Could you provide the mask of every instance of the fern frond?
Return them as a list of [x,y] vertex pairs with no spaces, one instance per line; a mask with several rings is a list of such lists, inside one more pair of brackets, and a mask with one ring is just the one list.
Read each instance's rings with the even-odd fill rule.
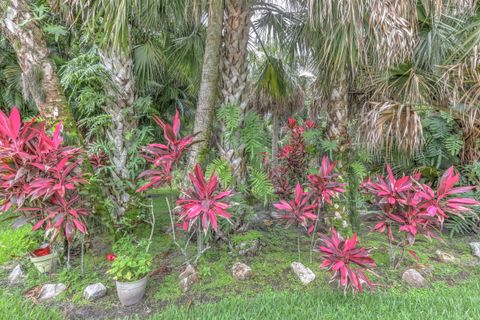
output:
[[250,176],[250,184],[251,194],[256,198],[264,201],[265,204],[267,204],[269,200],[273,197],[274,193],[274,188],[272,183],[267,174],[263,170],[257,169],[253,169]]
[[233,182],[234,182],[233,173],[229,164],[225,159],[221,159],[217,158],[218,159],[214,159],[206,168],[206,172],[205,175],[206,177],[210,177],[213,172],[218,176],[219,180],[223,187],[228,187],[232,186]]

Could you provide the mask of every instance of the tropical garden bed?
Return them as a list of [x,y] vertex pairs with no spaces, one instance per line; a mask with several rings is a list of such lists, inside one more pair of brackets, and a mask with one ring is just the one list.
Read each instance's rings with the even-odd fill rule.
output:
[[[400,269],[392,269],[389,259],[389,249],[382,236],[364,230],[359,234],[363,245],[373,248],[372,255],[379,266],[375,269],[378,276],[372,279],[376,284],[373,291],[362,295],[353,296],[350,292],[345,295],[335,284],[329,284],[330,274],[319,269],[320,259],[315,255],[313,262],[309,262],[308,239],[303,240],[301,261],[317,275],[317,279],[306,287],[295,276],[290,267],[291,262],[298,260],[295,231],[278,226],[267,225],[234,237],[233,242],[243,242],[258,239],[264,244],[255,256],[241,256],[229,253],[225,247],[213,248],[201,258],[198,269],[201,281],[185,294],[181,292],[177,277],[183,270],[181,266],[182,257],[171,241],[171,235],[164,232],[169,226],[168,212],[164,201],[159,199],[154,202],[159,223],[156,227],[152,250],[155,254],[156,270],[150,279],[144,301],[135,306],[122,307],[116,296],[114,282],[105,278],[105,272],[109,266],[104,256],[112,251],[110,245],[102,245],[106,239],[100,237],[92,239],[92,251],[86,255],[85,272],[82,276],[78,262],[68,271],[57,270],[49,276],[40,275],[26,258],[18,258],[26,254],[26,248],[20,243],[14,244],[24,230],[12,232],[7,226],[1,229],[2,245],[15,248],[14,252],[3,252],[1,301],[0,311],[10,319],[94,319],[103,318],[202,319],[229,319],[239,317],[250,319],[262,318],[271,319],[298,317],[326,319],[341,317],[347,319],[381,319],[388,313],[392,319],[417,319],[433,317],[444,319],[475,319],[480,313],[480,298],[477,293],[480,288],[480,260],[473,256],[469,243],[477,238],[464,237],[446,238],[446,244],[421,240],[415,246],[421,262],[409,257]],[[66,283],[68,289],[57,300],[42,304],[24,296],[35,286],[58,282]],[[428,284],[428,288],[413,288],[401,280],[403,272],[411,267],[425,273]],[[106,296],[93,302],[83,299],[83,291],[86,285],[102,281],[108,288]],[[6,279],[13,266],[20,262],[28,275],[25,284],[10,287]],[[241,261],[252,267],[253,277],[246,281],[238,281],[232,276],[231,267],[236,261]],[[439,261],[435,251],[439,249],[454,256],[456,261],[447,263]]]
[[478,57],[480,6],[477,1],[231,0],[190,1],[2,0],[0,8],[0,318],[11,319],[381,319],[480,319],[480,217],[480,130]]

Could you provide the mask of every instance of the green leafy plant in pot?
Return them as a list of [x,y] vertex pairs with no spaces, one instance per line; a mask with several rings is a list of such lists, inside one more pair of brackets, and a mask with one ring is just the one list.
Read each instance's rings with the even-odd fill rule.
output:
[[144,242],[136,244],[129,238],[117,242],[114,248],[114,253],[107,254],[106,258],[111,264],[111,268],[106,272],[111,275],[116,282],[117,294],[122,305],[126,306],[133,305],[141,301],[145,293],[146,286],[148,279],[148,274],[150,273],[152,264],[152,257],[148,252],[148,245]]

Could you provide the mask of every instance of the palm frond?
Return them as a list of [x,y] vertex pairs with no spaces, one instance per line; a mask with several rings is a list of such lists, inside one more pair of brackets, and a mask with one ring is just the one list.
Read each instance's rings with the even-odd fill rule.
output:
[[366,113],[361,121],[360,129],[363,145],[374,152],[385,149],[390,151],[395,144],[398,148],[405,151],[410,154],[414,154],[420,150],[424,143],[423,130],[420,117],[414,107],[392,101],[381,103],[370,103],[371,109]]

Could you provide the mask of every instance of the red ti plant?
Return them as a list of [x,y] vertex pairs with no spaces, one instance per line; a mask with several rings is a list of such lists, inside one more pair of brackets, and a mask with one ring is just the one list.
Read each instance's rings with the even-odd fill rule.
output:
[[157,116],[154,117],[155,122],[163,129],[164,137],[167,143],[156,143],[150,144],[143,148],[144,154],[143,156],[148,162],[153,164],[157,169],[150,169],[141,173],[138,178],[148,177],[149,182],[135,191],[140,192],[152,187],[159,187],[165,184],[171,185],[172,172],[175,166],[180,160],[185,151],[187,151],[192,145],[199,141],[193,141],[196,134],[180,137],[180,128],[181,124],[178,110],[177,109],[172,125],[166,123]]
[[[471,211],[471,207],[480,205],[475,199],[454,197],[453,196],[470,191],[473,187],[453,187],[459,180],[459,174],[454,174],[454,167],[450,168],[443,174],[438,183],[437,192],[429,186],[420,182],[420,175],[406,176],[396,180],[389,165],[387,165],[388,178],[379,177],[374,183],[369,179],[362,184],[363,189],[374,197],[375,204],[383,211],[378,217],[378,223],[374,226],[373,231],[382,232],[387,232],[390,243],[394,242],[394,231],[405,234],[405,241],[398,242],[398,246],[402,247],[402,259],[405,246],[413,245],[417,236],[422,235],[427,238],[440,238],[436,233],[442,228],[444,220],[451,214],[459,215]],[[408,251],[417,259],[413,250]]]
[[305,128],[298,125],[296,120],[288,117],[288,142],[279,151],[277,155],[271,155],[278,158],[279,165],[273,168],[270,175],[277,194],[284,199],[291,194],[288,190],[292,190],[294,185],[292,184],[297,182],[302,183],[305,181],[308,161],[307,156],[306,145],[304,135]]
[[316,126],[315,122],[309,119],[308,118],[305,122],[306,127],[309,129],[314,129]]
[[188,174],[193,187],[187,190],[184,197],[177,200],[177,205],[180,206],[180,221],[183,221],[183,227],[185,231],[190,230],[193,225],[198,221],[198,226],[201,226],[205,234],[211,226],[215,232],[218,230],[217,216],[227,219],[231,218],[231,214],[226,211],[231,205],[225,202],[223,202],[231,196],[233,192],[231,190],[219,191],[219,184],[218,177],[213,173],[207,182],[200,167],[197,163],[194,169],[194,174]]
[[327,203],[332,204],[331,197],[341,193],[345,193],[344,185],[346,184],[338,182],[339,177],[338,173],[334,172],[336,166],[336,162],[330,163],[329,157],[323,156],[322,163],[318,174],[312,174],[308,175],[310,194],[318,203],[323,204],[325,200]]
[[166,123],[157,116],[154,117],[155,122],[164,130],[164,137],[168,144],[150,144],[145,149],[146,152],[152,155],[151,161],[155,164],[157,164],[166,160],[176,164],[182,155],[194,142],[194,138],[196,134],[184,137],[180,137],[180,126],[181,126],[178,109],[176,112],[172,125]]
[[321,217],[321,210],[325,202],[332,204],[332,197],[345,192],[344,188],[345,184],[338,181],[340,177],[338,173],[335,172],[336,162],[330,163],[328,156],[324,156],[318,174],[311,174],[307,176],[309,183],[308,185],[310,198],[318,204],[317,208],[315,225],[313,226],[312,231],[310,259],[312,258],[314,243],[314,235],[316,231],[318,222]]
[[401,203],[405,204],[404,193],[408,191],[412,190],[413,184],[412,177],[408,176],[404,176],[399,179],[395,178],[389,164],[386,166],[388,175],[386,179],[383,177],[378,177],[377,182],[373,183],[369,179],[363,183],[363,187],[371,194],[375,196],[377,200],[379,205],[394,205],[397,203]]
[[439,181],[436,194],[428,185],[422,185],[417,195],[421,198],[422,204],[422,209],[426,215],[433,217],[437,217],[440,223],[443,223],[444,219],[449,218],[448,213],[459,216],[463,213],[471,211],[471,206],[478,206],[480,203],[473,198],[450,197],[453,196],[471,191],[475,187],[471,186],[458,187],[454,188],[454,185],[457,184],[460,179],[460,173],[455,174],[453,166],[452,166],[443,174]]
[[323,243],[318,249],[321,255],[324,260],[319,268],[328,268],[332,273],[332,281],[338,281],[338,284],[344,288],[345,292],[350,286],[353,292],[363,292],[363,288],[362,281],[368,288],[373,285],[364,272],[369,271],[368,267],[373,267],[376,265],[374,260],[369,256],[369,252],[366,248],[358,247],[359,242],[356,234],[351,238],[344,240],[341,239],[337,231],[332,226],[332,234],[331,238],[324,235],[321,239]]
[[9,116],[0,111],[0,190],[3,197],[1,212],[13,208],[19,215],[14,225],[18,227],[30,221],[35,223],[34,229],[38,229],[45,223],[47,229],[54,228],[56,229],[51,238],[51,242],[59,235],[65,236],[68,241],[72,241],[76,231],[86,233],[87,229],[83,219],[88,213],[83,209],[76,208],[80,201],[77,187],[86,182],[80,169],[81,162],[80,149],[62,146],[61,122],[56,128],[52,135],[48,134],[44,122],[33,121],[22,123],[18,109],[14,108]]
[[210,226],[217,234],[219,231],[217,216],[226,219],[233,217],[227,210],[232,206],[226,200],[233,194],[232,190],[219,190],[219,183],[218,178],[213,172],[208,181],[207,181],[199,165],[197,163],[192,174],[188,174],[193,187],[187,190],[184,197],[177,199],[176,204],[180,207],[179,219],[183,224],[183,229],[189,233],[195,227],[197,242],[197,259],[201,256],[208,246],[204,250],[203,245],[203,238],[202,229],[206,236]]
[[[287,213],[280,216],[280,219],[285,220],[287,227],[293,224],[302,226],[306,229],[308,233],[313,233],[316,226],[317,217],[315,214],[315,210],[317,206],[317,203],[311,203],[307,192],[304,191],[300,183],[297,183],[295,190],[294,199],[290,201],[282,200],[278,203],[274,203],[274,207]],[[298,233],[297,244],[297,248],[299,260],[300,260],[300,233]]]
[[44,218],[40,220],[34,225],[33,230],[39,229],[42,225],[46,224],[46,230],[54,229],[54,237],[63,231],[66,238],[70,243],[73,239],[76,231],[86,234],[87,230],[86,225],[84,221],[84,217],[88,216],[88,212],[82,208],[77,208],[76,205],[80,199],[79,195],[74,195],[71,199],[67,200],[63,197],[56,195],[50,199],[51,205],[50,207],[43,209],[48,215]]
[[294,199],[290,201],[282,200],[278,203],[274,203],[274,207],[287,213],[280,216],[280,219],[285,220],[287,227],[291,225],[296,224],[301,226],[305,228],[309,233],[313,232],[314,227],[316,218],[315,211],[317,204],[309,201],[308,193],[303,191],[303,189],[298,182],[295,189],[295,194]]
[[96,153],[93,153],[88,156],[88,159],[91,165],[96,169],[101,167],[104,166],[107,159],[105,158],[107,158],[104,152],[100,150]]

